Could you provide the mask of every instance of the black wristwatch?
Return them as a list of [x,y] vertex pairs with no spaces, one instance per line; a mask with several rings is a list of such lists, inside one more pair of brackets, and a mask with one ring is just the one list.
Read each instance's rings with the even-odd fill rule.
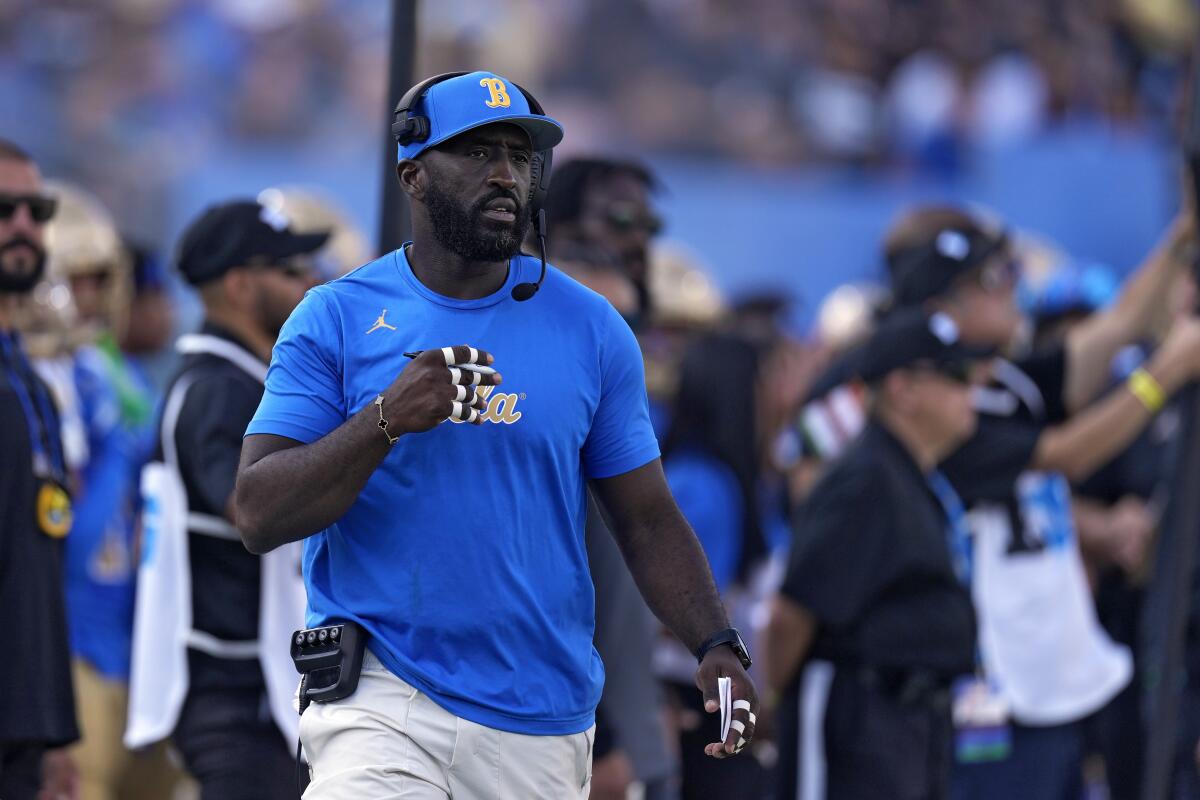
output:
[[715,647],[728,644],[741,663],[744,669],[749,669],[752,664],[752,660],[738,630],[734,628],[728,628],[717,632],[710,636],[699,646],[695,652],[698,661],[702,661],[707,653]]

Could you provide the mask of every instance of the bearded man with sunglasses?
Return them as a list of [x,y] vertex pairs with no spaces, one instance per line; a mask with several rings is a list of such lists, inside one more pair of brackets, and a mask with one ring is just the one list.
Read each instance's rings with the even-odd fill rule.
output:
[[990,383],[976,394],[977,432],[940,466],[969,512],[973,589],[979,621],[979,660],[976,680],[962,686],[955,705],[957,740],[953,797],[974,800],[1020,797],[1030,800],[1065,800],[1081,794],[1082,720],[1106,704],[1131,679],[1131,656],[1109,639],[1098,624],[1077,546],[1068,481],[1083,479],[1129,445],[1174,391],[1200,375],[1200,322],[1190,317],[1175,321],[1154,356],[1122,386],[1102,397],[1113,356],[1125,345],[1150,339],[1167,325],[1167,295],[1194,239],[1190,210],[1179,217],[1162,242],[1127,282],[1118,301],[1076,328],[1055,349],[1030,353],[1019,344],[1024,322],[1013,297],[1019,267],[1005,232],[953,207],[922,207],[908,213],[895,223],[884,244],[896,304],[943,313],[955,322],[967,342],[999,348],[1012,355],[1012,361],[996,360]]
[[42,791],[53,797],[74,797],[74,787],[44,779],[61,773],[50,768],[63,752],[55,750],[78,739],[71,675],[62,573],[63,541],[71,525],[69,482],[60,434],[60,417],[47,387],[36,375],[16,330],[18,315],[45,270],[44,225],[54,216],[55,200],[43,194],[39,170],[29,155],[9,142],[0,139],[0,605],[15,632],[14,651],[0,661],[0,787],[0,796],[8,800],[33,800]]

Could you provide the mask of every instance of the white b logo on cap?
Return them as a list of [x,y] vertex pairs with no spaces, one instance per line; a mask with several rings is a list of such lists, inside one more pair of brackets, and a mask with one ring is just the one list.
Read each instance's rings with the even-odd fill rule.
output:
[[952,230],[941,231],[935,241],[935,246],[940,255],[960,261],[966,258],[970,250],[970,244],[967,238],[962,233]]
[[944,345],[951,345],[957,342],[959,337],[958,327],[952,318],[942,312],[936,312],[929,319],[929,329]]
[[282,232],[287,230],[290,222],[288,218],[280,209],[265,205],[261,207],[259,216],[260,220],[265,223],[277,232]]

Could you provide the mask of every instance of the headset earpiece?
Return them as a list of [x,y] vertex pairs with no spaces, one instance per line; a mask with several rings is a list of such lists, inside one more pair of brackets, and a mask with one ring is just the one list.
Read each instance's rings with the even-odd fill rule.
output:
[[413,143],[426,141],[431,133],[428,117],[411,114],[412,110],[430,87],[442,81],[468,74],[467,72],[459,71],[443,73],[426,79],[411,87],[402,97],[395,107],[391,129],[394,138],[399,146],[406,146]]
[[412,143],[426,140],[429,135],[429,127],[427,118],[421,117],[406,117],[402,120],[397,120],[392,123],[392,133],[397,143],[402,146],[406,146]]

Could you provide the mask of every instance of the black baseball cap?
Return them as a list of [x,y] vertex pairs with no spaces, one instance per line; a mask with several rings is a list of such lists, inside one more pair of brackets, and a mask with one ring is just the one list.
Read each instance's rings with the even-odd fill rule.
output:
[[918,305],[945,292],[960,276],[981,265],[991,256],[1007,245],[1007,235],[1002,231],[990,230],[981,224],[963,222],[937,230],[927,241],[888,254],[886,262],[891,281],[894,303],[898,306]]
[[321,248],[330,237],[330,231],[301,234],[292,231],[287,217],[281,211],[252,200],[237,200],[211,206],[189,225],[181,240],[176,263],[179,271],[190,284],[199,285],[220,277],[232,268],[260,263],[269,264],[280,262],[295,256],[311,253]]
[[896,309],[882,319],[866,340],[837,359],[818,377],[808,395],[807,401],[819,399],[838,387],[856,379],[868,383],[876,382],[894,370],[924,365],[937,372],[964,377],[972,363],[993,356],[996,349],[965,345],[960,341],[958,327],[950,317],[940,312],[928,315],[918,308]]

